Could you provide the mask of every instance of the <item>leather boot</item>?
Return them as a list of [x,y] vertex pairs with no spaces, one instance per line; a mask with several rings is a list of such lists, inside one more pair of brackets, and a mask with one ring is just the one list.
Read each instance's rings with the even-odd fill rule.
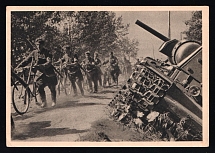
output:
[[42,102],[41,107],[43,108],[47,106],[47,103],[46,102]]
[[41,107],[43,108],[47,106],[46,97],[46,95],[40,94],[41,100],[42,102]]
[[52,102],[52,106],[53,108],[56,104],[56,102]]

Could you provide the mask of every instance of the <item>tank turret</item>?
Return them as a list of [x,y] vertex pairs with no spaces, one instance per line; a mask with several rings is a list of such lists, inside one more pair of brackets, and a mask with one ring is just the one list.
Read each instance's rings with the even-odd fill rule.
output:
[[138,20],[136,22],[137,26],[138,25],[146,30],[158,38],[164,41],[164,43],[160,46],[159,51],[160,52],[167,56],[168,56],[169,60],[171,64],[175,64],[175,65],[182,61],[185,58],[192,53],[198,48],[201,46],[198,42],[194,41],[182,40],[181,41],[174,39],[171,40],[145,24]]

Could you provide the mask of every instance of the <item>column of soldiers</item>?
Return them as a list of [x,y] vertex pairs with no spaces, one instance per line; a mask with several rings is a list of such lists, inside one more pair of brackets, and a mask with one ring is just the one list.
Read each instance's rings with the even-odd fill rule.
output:
[[81,66],[78,61],[78,56],[72,52],[69,45],[65,45],[67,46],[64,46],[64,53],[63,57],[53,64],[62,63],[62,67],[63,71],[65,74],[64,81],[64,85],[68,76],[71,83],[74,92],[74,96],[77,96],[77,90],[76,83],[79,88],[82,95],[84,95],[84,92],[81,81],[83,81],[83,76],[81,70],[82,67]]
[[[83,74],[87,75],[86,76],[90,91],[90,93],[98,93],[98,81],[100,86],[102,86],[102,81],[101,77],[103,73],[102,72],[100,67],[105,64],[110,63],[110,69],[116,68],[118,72],[119,70],[118,63],[118,59],[114,56],[112,51],[108,60],[102,63],[98,56],[98,53],[95,53],[93,59],[90,55],[90,51],[85,52],[85,59],[81,62],[79,62],[78,56],[72,52],[70,46],[66,45],[64,48],[64,54],[56,63],[61,62],[65,78],[64,84],[68,76],[74,92],[74,96],[77,96],[77,89],[76,84],[79,89],[81,94],[84,95],[84,91],[82,85],[83,78]],[[44,89],[47,85],[51,92],[52,106],[54,107],[56,104],[56,87],[58,80],[55,71],[57,71],[52,64],[52,55],[49,50],[45,48],[45,41],[39,38],[36,42],[36,50],[32,51],[28,57],[19,64],[16,68],[27,66],[31,62],[33,62],[33,66],[35,74],[34,82],[38,90],[41,100],[41,107],[46,107],[47,103],[46,96]],[[111,74],[113,80],[116,81],[114,74]]]

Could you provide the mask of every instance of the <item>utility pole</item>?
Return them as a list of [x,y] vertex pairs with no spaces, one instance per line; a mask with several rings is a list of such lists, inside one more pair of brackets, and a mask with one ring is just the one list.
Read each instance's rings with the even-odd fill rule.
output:
[[168,38],[171,39],[171,31],[170,26],[171,28],[170,23],[170,11],[168,11]]
[[67,26],[68,25],[67,29],[68,29],[67,33],[69,38],[70,50],[69,57],[71,54],[72,44],[71,40],[72,42],[71,37],[71,16],[70,12],[66,15],[68,15],[67,22],[68,22]]
[[68,21],[67,19],[68,23],[68,34],[70,43],[71,45],[71,34],[70,30],[71,26],[71,17],[70,15]]

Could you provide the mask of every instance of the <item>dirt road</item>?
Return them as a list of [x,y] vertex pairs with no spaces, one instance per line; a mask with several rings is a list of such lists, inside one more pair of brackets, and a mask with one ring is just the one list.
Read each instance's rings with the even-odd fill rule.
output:
[[[104,88],[99,90],[99,93],[93,94],[85,93],[85,96],[81,96],[73,97],[73,94],[69,95],[65,95],[64,92],[57,96],[57,105],[53,108],[50,101],[50,92],[48,88],[46,88],[48,105],[47,108],[41,108],[36,105],[32,102],[30,103],[30,107],[27,113],[23,115],[18,115],[12,108],[12,114],[15,124],[15,129],[12,133],[12,141],[102,141],[106,134],[104,133],[109,133],[109,135],[112,135],[112,140],[119,141],[123,141],[125,134],[119,132],[125,132],[124,129],[120,129],[118,125],[109,119],[109,113],[107,107],[112,98],[121,86],[112,86],[114,87]],[[130,136],[126,136],[126,140],[130,140]],[[116,137],[116,133],[118,133],[118,137]],[[104,137],[101,139],[99,138]]]
[[102,89],[99,93],[95,94],[90,94],[86,92],[86,96],[81,96],[73,97],[73,94],[67,96],[63,93],[58,97],[57,101],[57,105],[53,108],[51,106],[50,97],[50,93],[48,89],[45,90],[48,94],[47,98],[48,104],[47,108],[40,108],[32,102],[30,105],[30,108],[27,113],[21,116],[14,113],[13,114],[15,125],[15,130],[12,137],[13,140],[42,141],[40,140],[47,141],[75,141],[79,140],[81,136],[87,133],[91,127],[91,124],[95,121],[107,118],[107,113],[105,112],[107,105],[110,101],[110,100],[117,88],[108,88]]

